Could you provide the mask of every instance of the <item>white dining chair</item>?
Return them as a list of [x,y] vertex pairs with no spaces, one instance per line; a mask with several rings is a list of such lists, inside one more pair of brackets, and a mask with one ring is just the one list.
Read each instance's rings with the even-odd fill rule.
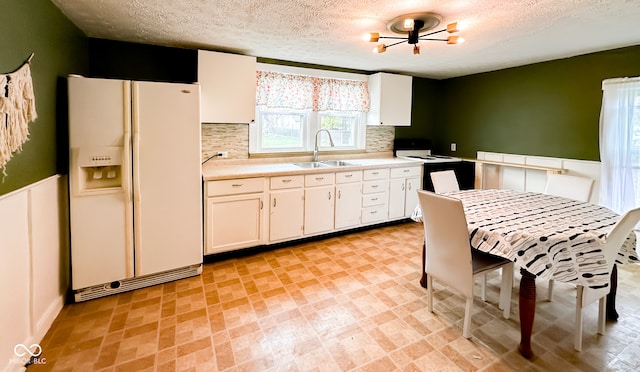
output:
[[[564,197],[584,202],[588,202],[590,200],[594,179],[587,177],[576,176],[561,174],[548,174],[544,192],[545,194]],[[552,301],[554,284],[553,280],[549,280],[547,297],[548,301]]]
[[455,191],[459,191],[459,184],[456,176],[454,170],[447,170],[443,171],[431,172],[430,175],[434,187],[434,191],[439,194],[447,192]]
[[587,177],[577,176],[562,174],[548,174],[544,192],[545,194],[559,196],[569,198],[580,201],[589,202],[594,182],[594,179]]
[[504,268],[502,278],[499,305],[505,319],[509,319],[514,266],[513,262],[504,258],[479,251],[471,247],[465,214],[460,200],[427,191],[419,190],[418,194],[423,216],[424,235],[426,243],[426,256],[425,271],[427,275],[428,306],[430,312],[433,312],[433,280],[438,281],[463,294],[466,299],[465,312],[463,324],[463,335],[466,339],[471,337],[470,327],[471,311],[473,300],[474,281],[476,277],[497,269]]
[[[582,347],[582,327],[583,308],[599,299],[598,326],[598,334],[604,334],[605,327],[606,307],[606,299],[611,287],[610,281],[606,287],[596,289],[579,285],[577,287],[576,310],[574,342],[574,347],[577,351],[581,351]],[[640,207],[626,212],[607,235],[605,244],[603,248],[608,270],[611,273],[616,258],[624,242],[640,219]]]

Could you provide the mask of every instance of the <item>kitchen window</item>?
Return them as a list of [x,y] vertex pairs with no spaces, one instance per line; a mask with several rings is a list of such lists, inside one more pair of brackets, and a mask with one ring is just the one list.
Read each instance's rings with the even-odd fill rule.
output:
[[[319,136],[319,145],[322,151],[361,150],[365,148],[365,139],[366,113],[369,108],[369,98],[366,75],[351,74],[277,66],[287,72],[259,70],[256,103],[256,123],[250,126],[250,153],[313,152],[316,131],[326,129],[330,132],[335,146],[330,148],[328,136],[324,135]],[[289,73],[292,69],[298,73]],[[276,65],[265,65],[273,68]]]

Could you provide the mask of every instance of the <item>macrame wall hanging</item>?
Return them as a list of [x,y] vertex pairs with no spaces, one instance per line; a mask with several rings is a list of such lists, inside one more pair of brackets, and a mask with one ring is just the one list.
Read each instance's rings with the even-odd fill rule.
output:
[[33,87],[30,68],[30,64],[33,57],[33,52],[26,61],[16,70],[6,74],[0,74],[0,168],[4,176],[6,176],[6,165],[12,157],[14,153],[22,150],[22,146],[29,138],[29,132],[28,123],[34,121],[37,117],[34,92]]

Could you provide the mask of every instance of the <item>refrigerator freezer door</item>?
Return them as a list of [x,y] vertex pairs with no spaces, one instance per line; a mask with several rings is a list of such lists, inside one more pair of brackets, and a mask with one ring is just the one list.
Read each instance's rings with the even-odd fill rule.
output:
[[133,134],[133,147],[134,223],[136,276],[147,275],[195,264],[202,263],[203,254],[202,223],[201,135],[199,111],[199,85],[150,82],[133,82],[132,106]]
[[[70,77],[68,81],[69,107],[69,135],[70,157],[69,171],[70,189],[70,231],[72,266],[72,286],[74,290],[133,277],[134,273],[133,256],[132,207],[130,188],[130,157],[128,150],[128,135],[130,124],[129,104],[130,100],[130,82],[119,80],[93,79],[78,77]],[[77,160],[81,149],[109,147],[122,149],[120,186],[109,185],[103,189],[97,188],[90,190],[85,186],[96,179],[90,180],[91,173],[101,172],[100,168],[92,169]]]

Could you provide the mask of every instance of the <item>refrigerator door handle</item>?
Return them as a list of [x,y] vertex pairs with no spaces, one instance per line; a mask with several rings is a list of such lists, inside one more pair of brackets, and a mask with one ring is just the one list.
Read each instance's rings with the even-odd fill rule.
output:
[[[140,180],[140,122],[138,102],[139,96],[139,87],[136,81],[131,83],[132,95],[131,100],[133,139],[132,157],[133,161],[132,175],[133,181],[133,198],[134,234],[134,243],[135,251],[137,251],[142,244],[141,239],[141,203],[142,198]],[[136,273],[138,273],[140,268],[140,262],[133,260],[135,261]]]
[[123,123],[123,145],[124,149],[123,160],[123,168],[121,172],[122,186],[125,196],[125,228],[126,262],[126,269],[127,277],[133,277],[135,273],[134,242],[134,233],[133,229],[134,223],[134,219],[132,181],[132,161],[131,157],[132,151],[132,137],[131,130],[132,126],[131,119],[131,83],[126,80],[123,84],[125,113]]

